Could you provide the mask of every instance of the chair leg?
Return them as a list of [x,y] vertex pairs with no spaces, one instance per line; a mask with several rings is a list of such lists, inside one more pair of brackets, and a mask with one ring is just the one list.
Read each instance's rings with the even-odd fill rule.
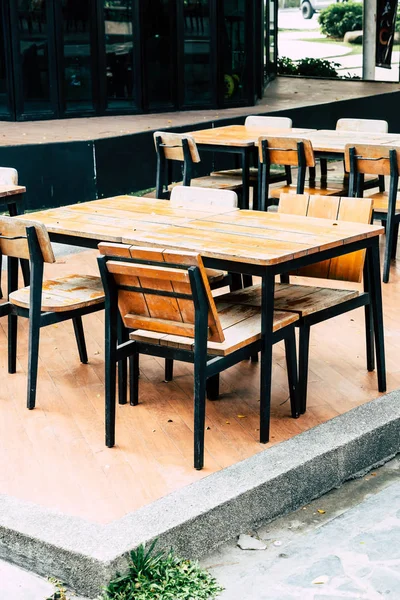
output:
[[256,354],[252,355],[251,358],[251,363],[258,363],[259,361],[259,356],[257,352]]
[[206,390],[208,399],[214,401],[219,399],[219,393],[220,375],[218,374],[212,377],[208,378],[206,384]]
[[[123,405],[127,403],[127,361],[128,360],[124,359],[118,362],[118,398],[119,404]],[[118,344],[122,344],[129,339],[129,333],[127,328],[125,327],[119,314],[118,315]]]
[[389,215],[386,227],[386,241],[384,261],[383,274],[383,282],[388,284],[390,273],[390,265],[392,253],[393,244],[394,240],[394,231],[395,225]]
[[324,180],[325,183],[327,179],[327,160],[323,158],[320,159],[320,164],[321,180]]
[[173,379],[173,359],[167,358],[165,360],[165,376],[164,381],[167,382],[171,382]]
[[291,409],[292,418],[299,418],[301,409],[299,399],[298,381],[297,370],[296,342],[294,328],[292,327],[285,339],[285,349],[287,370]]
[[396,223],[394,226],[394,234],[392,246],[391,257],[394,261],[396,259],[397,251],[398,240],[399,230],[399,223]]
[[88,363],[88,359],[86,345],[82,320],[82,316],[77,316],[72,319],[73,323],[74,331],[76,339],[81,363],[86,364]]
[[309,350],[310,330],[310,325],[302,324],[299,329],[299,376],[298,389],[300,408],[300,414],[304,414],[306,410],[308,379]]
[[373,316],[371,307],[368,303],[365,307],[365,322],[366,344],[367,370],[370,372],[374,371],[375,367],[374,339],[374,333]]
[[194,467],[198,470],[202,469],[204,464],[204,446],[205,424],[206,385],[206,374],[205,363],[196,365],[195,361],[195,368],[194,405]]
[[384,192],[385,190],[385,180],[384,175],[380,175],[378,176],[379,180],[379,190],[380,192]]
[[8,373],[13,374],[16,372],[17,343],[17,335],[18,319],[17,315],[10,314],[8,317]]
[[38,359],[40,331],[40,304],[38,309],[31,306],[29,317],[29,331],[28,354],[28,379],[27,402],[28,409],[31,410],[35,408],[35,404],[37,383]]
[[130,399],[130,405],[134,406],[138,405],[139,401],[139,355],[140,354],[136,353],[129,357],[129,365]]

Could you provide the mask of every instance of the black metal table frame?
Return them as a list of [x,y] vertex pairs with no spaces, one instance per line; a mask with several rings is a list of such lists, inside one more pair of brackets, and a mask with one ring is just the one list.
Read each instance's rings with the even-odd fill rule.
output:
[[[269,439],[272,365],[272,341],[275,276],[284,275],[299,268],[303,267],[360,250],[366,250],[366,268],[369,274],[369,290],[373,321],[379,393],[386,391],[386,374],[384,340],[382,299],[380,269],[379,234],[349,243],[268,266],[252,264],[225,259],[203,257],[204,266],[231,272],[260,277],[262,281],[262,302],[260,386],[260,422],[260,443],[267,443]],[[65,234],[50,233],[51,241],[77,246],[96,248],[102,239],[92,239]]]

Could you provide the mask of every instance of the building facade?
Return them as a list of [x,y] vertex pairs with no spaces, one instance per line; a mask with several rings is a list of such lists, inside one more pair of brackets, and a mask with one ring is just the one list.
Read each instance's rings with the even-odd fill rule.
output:
[[276,61],[276,5],[262,0],[1,0],[0,29],[0,119],[23,120],[168,111],[173,110],[226,107],[253,104],[262,93],[266,74],[273,74]]

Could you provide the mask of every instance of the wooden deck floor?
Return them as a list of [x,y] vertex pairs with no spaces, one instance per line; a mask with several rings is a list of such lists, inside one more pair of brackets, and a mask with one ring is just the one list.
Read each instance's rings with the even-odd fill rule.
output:
[[[263,446],[258,443],[258,413],[259,365],[243,362],[222,374],[221,400],[207,403],[205,470],[200,472],[193,470],[192,366],[176,362],[174,382],[163,383],[163,362],[147,356],[141,359],[140,406],[117,406],[117,445],[113,450],[104,447],[103,313],[84,317],[89,357],[89,365],[80,365],[71,323],[54,325],[42,330],[40,350],[37,408],[33,411],[26,410],[27,321],[20,319],[17,374],[7,374],[7,319],[0,320],[0,492],[96,522],[106,523],[216,471],[248,457],[378,396],[375,374],[366,372],[362,309],[314,327],[312,332],[308,412],[297,421],[290,418],[283,347],[280,343],[274,350],[273,381],[273,402],[270,445]],[[391,283],[383,285],[388,377],[388,391],[400,387],[400,319],[398,315],[400,296],[400,267],[392,266]],[[97,273],[94,250],[62,258],[54,265],[48,265],[47,276],[76,272]]]

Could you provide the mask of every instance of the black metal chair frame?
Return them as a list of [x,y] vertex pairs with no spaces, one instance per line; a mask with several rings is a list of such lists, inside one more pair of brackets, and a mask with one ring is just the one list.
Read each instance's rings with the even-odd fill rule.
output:
[[[6,237],[0,235],[0,239],[27,239],[29,248],[31,269],[30,278],[30,302],[29,309],[17,306],[8,301],[0,306],[0,317],[8,316],[8,371],[11,375],[16,372],[17,341],[17,317],[29,318],[28,371],[28,381],[27,404],[28,409],[34,409],[36,396],[38,361],[40,328],[67,320],[72,319],[80,358],[81,362],[85,364],[88,360],[82,321],[82,316],[104,309],[104,302],[91,306],[59,312],[41,312],[44,261],[36,231],[34,227],[26,227],[26,236],[19,236],[15,238]],[[8,263],[7,274],[9,294],[18,289],[18,259],[7,255]]]
[[[386,238],[385,253],[383,269],[383,282],[388,284],[390,272],[390,261],[396,257],[400,218],[400,213],[396,215],[396,203],[399,178],[399,173],[397,159],[397,153],[395,149],[389,150],[390,172],[390,182],[388,194],[388,212],[373,211],[373,218],[380,219],[386,230]],[[355,147],[349,149],[350,167],[349,197],[363,197],[364,183],[364,174],[357,171],[357,161],[360,157],[355,154]],[[376,162],[383,159],[377,158],[362,157],[364,160]]]
[[[131,340],[118,344],[118,323],[120,318],[118,306],[118,289],[126,289],[143,292],[143,289],[129,286],[117,286],[113,276],[108,272],[106,262],[110,260],[150,265],[159,265],[159,263],[135,259],[102,256],[97,258],[105,294],[105,400],[106,422],[106,444],[110,449],[115,443],[116,387],[116,364],[129,358],[130,364],[130,405],[138,405],[139,361],[139,354],[147,354],[173,360],[177,360],[194,364],[194,468],[202,469],[204,461],[204,436],[207,381],[217,381],[219,373],[241,361],[249,358],[261,350],[261,340],[252,343],[224,357],[208,356],[207,351],[208,317],[208,300],[198,267],[189,267],[188,271],[191,284],[192,296],[171,292],[175,298],[193,299],[195,310],[195,322],[194,351]],[[297,368],[294,323],[273,333],[272,344],[285,340],[285,346],[292,415],[296,419],[299,415],[299,406],[297,392]],[[179,265],[163,262],[163,267],[173,267],[181,269],[183,265]],[[157,290],[150,290],[151,294],[157,295]]]
[[[15,217],[19,215],[24,213],[23,206],[23,194],[16,194],[3,199],[3,204],[7,205],[8,211],[10,217]],[[24,282],[25,287],[29,285],[30,275],[29,264],[28,260],[20,259],[20,264]],[[3,296],[1,285],[2,257],[1,253],[0,254],[0,300]],[[22,211],[18,209],[22,205]]]
[[[157,159],[156,186],[156,197],[160,199],[170,199],[170,192],[167,187],[172,183],[172,161],[167,159],[166,158],[162,149],[165,147],[171,148],[176,147],[163,144],[161,136],[157,136],[155,140]],[[182,138],[182,147],[184,158],[182,165],[183,185],[186,186],[190,186],[193,173],[193,163],[187,138]]]
[[[258,175],[258,206],[259,210],[266,211],[269,205],[269,185],[275,181],[270,176],[270,169],[271,165],[269,157],[269,150],[279,150],[285,152],[293,152],[292,149],[269,148],[268,144],[268,140],[264,139],[261,142],[262,162],[259,156]],[[305,156],[304,145],[302,141],[297,142],[298,168],[298,173],[296,194],[300,194],[304,193],[304,189],[306,176],[306,160]]]

